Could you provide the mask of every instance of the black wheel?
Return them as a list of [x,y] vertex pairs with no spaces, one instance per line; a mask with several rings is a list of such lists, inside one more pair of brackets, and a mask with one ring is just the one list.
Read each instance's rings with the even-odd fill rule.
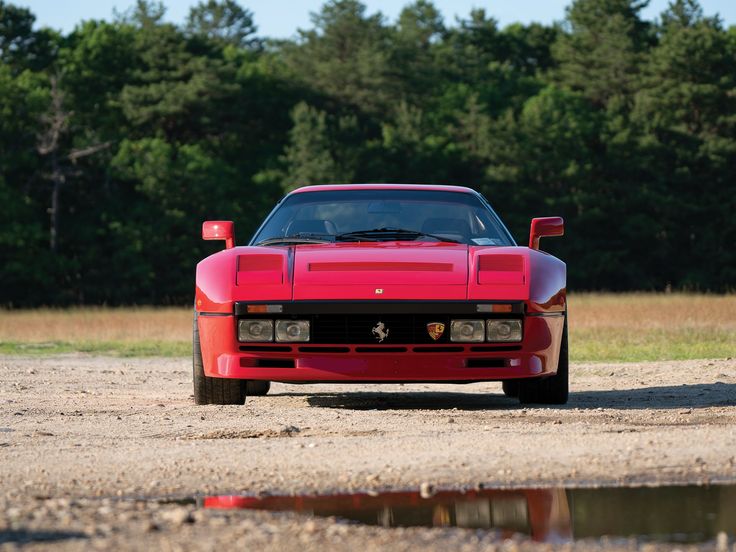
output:
[[565,319],[557,371],[556,375],[543,378],[528,379],[520,381],[519,386],[519,399],[522,404],[564,404],[568,402],[569,388],[568,336],[567,325],[567,316],[565,313]]
[[270,388],[270,381],[265,381],[251,380],[246,382],[246,396],[266,396]]
[[246,396],[245,382],[243,380],[224,378],[215,378],[206,376],[204,372],[197,321],[197,314],[195,310],[193,328],[193,380],[195,405],[208,404],[244,404]]
[[519,380],[506,380],[502,382],[502,386],[503,392],[507,397],[516,398],[519,396]]

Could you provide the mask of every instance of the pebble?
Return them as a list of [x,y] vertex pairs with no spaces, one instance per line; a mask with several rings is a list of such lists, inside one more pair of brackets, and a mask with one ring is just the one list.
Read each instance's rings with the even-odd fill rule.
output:
[[716,543],[716,552],[728,552],[728,536],[725,532],[721,531],[717,534]]
[[161,513],[161,519],[168,522],[178,526],[187,523],[193,523],[194,519],[188,509],[183,507],[171,510],[165,511]]
[[435,486],[428,482],[422,482],[420,485],[420,496],[425,499],[432,497],[436,493]]

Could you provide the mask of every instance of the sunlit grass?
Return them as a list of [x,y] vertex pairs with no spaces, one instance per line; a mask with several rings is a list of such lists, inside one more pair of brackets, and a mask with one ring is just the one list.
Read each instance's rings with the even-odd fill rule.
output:
[[[668,294],[649,294],[641,293],[619,294],[582,293],[570,295],[569,304],[570,353],[573,361],[632,361],[736,357],[736,295]],[[51,354],[77,352],[131,356],[188,356],[191,352],[192,308],[100,308],[89,308],[0,311],[0,354]]]
[[92,353],[97,354],[129,357],[162,356],[172,357],[179,356],[189,356],[192,352],[192,342],[170,341],[139,341],[135,342],[123,341],[108,342],[102,341],[98,342],[90,341],[68,341],[60,342],[0,342],[0,354],[17,355],[46,355],[68,353]]
[[0,354],[51,354],[77,352],[131,356],[183,356],[191,354],[192,309],[178,307],[154,308],[150,307],[120,308],[91,307],[87,308],[0,311]]
[[583,361],[626,361],[722,358],[736,356],[736,295],[670,294],[649,294],[641,293],[619,294],[586,294],[572,294],[569,301],[570,350],[572,360]]

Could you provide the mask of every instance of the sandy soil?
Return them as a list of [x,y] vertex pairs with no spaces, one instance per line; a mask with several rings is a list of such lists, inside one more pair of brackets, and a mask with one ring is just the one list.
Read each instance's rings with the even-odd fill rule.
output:
[[[315,493],[418,488],[425,482],[440,488],[559,486],[736,482],[736,360],[572,365],[572,401],[562,408],[524,408],[501,394],[500,384],[343,386],[274,384],[268,397],[249,398],[245,406],[193,406],[188,359],[130,359],[71,355],[48,358],[0,357],[0,547],[12,549],[32,540],[30,548],[49,546],[62,549],[117,548],[209,549],[215,546],[305,550],[320,549],[523,549],[536,547],[522,540],[501,541],[496,533],[455,529],[381,529],[285,514],[245,511],[211,512],[187,506],[135,499],[235,493]],[[582,543],[575,547],[631,548],[632,543]]]

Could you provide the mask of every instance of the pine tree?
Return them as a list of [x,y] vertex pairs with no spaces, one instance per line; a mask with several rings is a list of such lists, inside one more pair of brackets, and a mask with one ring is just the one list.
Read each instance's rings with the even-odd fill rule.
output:
[[319,12],[311,15],[314,29],[301,32],[298,44],[286,45],[283,51],[287,63],[296,78],[311,88],[353,108],[374,115],[390,112],[399,93],[391,61],[389,32],[380,13],[367,16],[365,6],[356,0],[329,0]]
[[306,185],[330,183],[338,181],[338,167],[331,151],[325,113],[310,106],[304,102],[300,102],[292,111],[293,126],[289,133],[289,144],[285,150],[286,175],[283,182],[283,187],[287,191]]
[[553,53],[558,66],[555,72],[556,80],[562,85],[581,92],[596,105],[605,106],[611,98],[618,96],[629,97],[635,89],[643,53],[650,39],[648,24],[640,19],[639,14],[649,0],[575,0],[566,10],[566,17],[563,27],[564,31],[553,46]]
[[212,42],[224,45],[230,45],[243,48],[258,46],[261,42],[254,37],[256,29],[251,12],[243,8],[234,0],[208,0],[202,1],[191,8],[187,20],[186,29],[189,34],[206,38]]

